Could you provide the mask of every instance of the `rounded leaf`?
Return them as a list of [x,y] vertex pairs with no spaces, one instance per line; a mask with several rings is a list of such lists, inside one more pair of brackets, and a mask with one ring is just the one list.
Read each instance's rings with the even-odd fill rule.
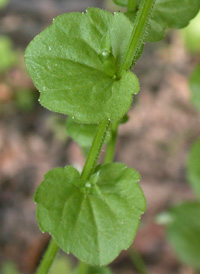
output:
[[115,120],[119,120],[128,110],[131,104],[133,95],[139,91],[139,85],[137,77],[132,72],[125,72],[120,79],[116,78],[115,74],[122,61],[122,56],[125,52],[132,29],[132,25],[126,16],[120,13],[112,14],[106,11],[94,8],[89,8],[86,13],[79,13],[77,12],[64,14],[55,18],[52,24],[37,36],[33,40],[26,49],[25,58],[26,65],[30,75],[35,85],[41,93],[40,99],[40,103],[45,107],[52,111],[70,115],[80,122],[89,124],[98,123],[106,119]]
[[38,205],[37,210],[37,217],[40,228],[43,231],[49,232],[60,247],[67,253],[72,253],[79,259],[90,265],[104,265],[108,264],[116,258],[121,251],[128,248],[131,244],[138,228],[140,218],[145,210],[146,204],[143,193],[138,183],[140,176],[136,171],[120,163],[114,163],[105,165],[99,170],[91,176],[89,181],[84,181],[77,175],[77,171],[71,166],[51,170],[45,176],[45,180],[38,188],[35,195],[35,201]]

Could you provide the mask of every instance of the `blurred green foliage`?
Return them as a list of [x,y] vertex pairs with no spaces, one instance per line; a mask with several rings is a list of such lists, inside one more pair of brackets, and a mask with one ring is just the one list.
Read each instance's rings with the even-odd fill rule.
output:
[[76,142],[82,147],[84,148],[89,147],[91,146],[93,139],[97,129],[97,125],[95,124],[81,124],[77,122],[71,117],[69,116],[67,119],[67,127],[66,125],[67,134]]
[[89,267],[89,272],[88,270],[87,274],[112,274],[111,270],[107,267]]
[[7,4],[8,4],[9,0],[0,0],[0,9],[4,8]]
[[62,255],[63,256],[58,256],[55,260],[49,272],[49,274],[71,274],[71,266],[70,262],[66,256]]
[[6,261],[8,262],[4,262],[0,270],[1,271],[0,273],[3,274],[20,274],[20,273],[17,268],[17,267],[14,262],[10,261]]
[[[191,75],[189,80],[189,84],[191,92],[191,100],[193,104],[196,108],[198,110],[200,110],[200,64],[198,64],[198,65],[193,71]],[[199,45],[200,47],[200,42]]]
[[[165,224],[167,232],[167,237],[176,254],[180,261],[193,267],[196,269],[200,270],[200,201],[185,202],[174,206],[166,213],[160,214],[157,218],[157,222],[161,224]],[[193,144],[189,153],[189,157],[187,165],[187,176],[188,180],[192,187],[195,195],[200,199],[200,139]]]
[[[188,180],[191,185],[196,196],[200,199],[200,140],[197,140],[192,146],[189,155],[189,157],[187,165],[187,176]],[[200,235],[200,232],[199,233]]]
[[5,72],[9,69],[14,65],[17,63],[17,53],[13,50],[13,46],[12,42],[8,37],[4,36],[0,36],[0,73]]
[[67,138],[66,129],[66,123],[62,116],[58,114],[53,114],[49,116],[47,122],[47,128],[51,131],[54,136],[54,138],[61,142],[66,142]]
[[194,54],[199,53],[200,53],[200,13],[198,13],[198,15],[191,21],[187,27],[182,30],[181,31],[182,35],[184,39],[184,42],[186,47],[190,52]]
[[182,262],[192,266],[197,269],[200,269],[200,202],[186,202],[171,208],[170,213],[172,220],[167,227],[167,237],[169,240],[178,257]]
[[29,89],[19,89],[21,90],[17,90],[15,94],[15,101],[18,109],[24,112],[27,112],[33,110],[34,107],[36,102],[37,96],[36,92],[33,91]]

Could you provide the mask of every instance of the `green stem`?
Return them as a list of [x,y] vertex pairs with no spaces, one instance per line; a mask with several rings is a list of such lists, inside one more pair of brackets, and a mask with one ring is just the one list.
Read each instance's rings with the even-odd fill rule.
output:
[[92,144],[90,151],[84,166],[81,176],[81,178],[87,180],[90,176],[92,173],[99,156],[102,147],[105,139],[107,130],[109,126],[110,122],[109,120],[105,120],[105,121],[99,123],[99,127],[98,128]]
[[111,140],[108,142],[105,156],[104,163],[105,164],[109,163],[113,161],[115,151],[115,147],[117,139],[118,130],[119,122],[114,122],[111,126]]
[[37,274],[47,274],[50,268],[57,253],[59,249],[59,246],[52,240],[51,240],[48,246],[46,251],[45,252],[44,256],[37,270]]
[[127,11],[135,11],[136,7],[136,0],[128,0]]
[[128,45],[127,49],[123,57],[123,59],[120,67],[118,73],[118,77],[121,78],[123,72],[129,69],[135,56],[136,56],[137,52],[140,47],[144,37],[145,31],[148,25],[151,15],[155,0],[142,0],[134,24],[131,36]]
[[139,253],[135,248],[136,247],[132,247],[129,252],[130,256],[131,259],[138,273],[143,274],[147,274],[147,271],[145,263],[143,260],[143,259]]

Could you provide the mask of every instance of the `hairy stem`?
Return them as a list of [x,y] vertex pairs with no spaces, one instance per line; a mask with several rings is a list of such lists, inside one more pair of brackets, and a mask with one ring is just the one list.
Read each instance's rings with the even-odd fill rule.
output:
[[127,9],[129,11],[135,11],[136,7],[136,0],[128,0],[128,4]]
[[150,19],[155,0],[142,0],[134,24],[131,36],[128,45],[127,49],[123,57],[122,63],[117,74],[120,79],[121,77],[123,72],[129,69],[135,56],[143,41],[144,35]]
[[110,123],[109,120],[105,120],[105,121],[99,123],[99,127],[98,128],[95,136],[88,156],[83,169],[81,176],[81,178],[87,180],[90,176],[92,173],[97,161],[103,145],[106,135],[106,133]]
[[44,256],[38,268],[37,273],[38,274],[47,274],[51,265],[52,265],[54,259],[59,249],[59,246],[52,240],[51,240],[46,251],[45,252]]
[[104,164],[105,164],[109,163],[113,161],[115,151],[115,147],[117,139],[118,130],[119,122],[114,122],[111,126],[111,139],[107,145],[106,154],[105,153]]

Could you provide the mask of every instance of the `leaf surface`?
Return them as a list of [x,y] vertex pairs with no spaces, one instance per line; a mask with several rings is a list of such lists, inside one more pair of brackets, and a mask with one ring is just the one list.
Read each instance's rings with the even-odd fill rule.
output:
[[200,1],[198,0],[156,0],[156,3],[154,9],[153,14],[148,30],[148,34],[146,38],[146,41],[153,42],[159,41],[159,40],[163,39],[165,30],[167,28],[178,28],[176,29],[182,28],[189,24],[190,20],[195,17],[198,12],[200,8]]
[[35,201],[38,205],[37,210],[37,217],[40,228],[43,231],[49,232],[60,247],[67,253],[72,253],[79,259],[87,264],[99,266],[108,264],[116,258],[121,251],[128,248],[131,244],[138,228],[140,218],[145,210],[146,205],[143,193],[138,183],[140,176],[136,171],[120,163],[112,163],[104,166],[90,177],[89,181],[83,181],[80,177],[77,170],[70,166],[64,168],[57,168],[50,171],[46,174],[44,180],[37,190],[35,196]]
[[115,74],[121,63],[122,57],[125,51],[132,29],[132,25],[126,16],[120,13],[112,14],[106,11],[95,8],[89,8],[86,13],[79,13],[77,12],[64,14],[55,18],[52,24],[37,36],[33,40],[26,49],[25,60],[29,73],[35,85],[41,93],[40,99],[40,103],[45,107],[52,111],[70,115],[80,122],[92,124],[97,123],[106,119],[117,120],[121,118],[128,110],[131,104],[133,95],[139,91],[139,85],[137,77],[132,72],[125,72],[120,79],[115,79]]
[[200,202],[186,202],[182,204],[177,206],[176,206],[171,209],[170,214],[173,220],[167,228],[167,236],[169,240],[177,255],[182,262],[192,266],[198,269],[200,269],[200,238]]
[[189,154],[189,158],[187,164],[187,176],[188,180],[192,187],[194,191],[195,195],[197,195],[199,198],[200,200],[200,139],[193,144]]

